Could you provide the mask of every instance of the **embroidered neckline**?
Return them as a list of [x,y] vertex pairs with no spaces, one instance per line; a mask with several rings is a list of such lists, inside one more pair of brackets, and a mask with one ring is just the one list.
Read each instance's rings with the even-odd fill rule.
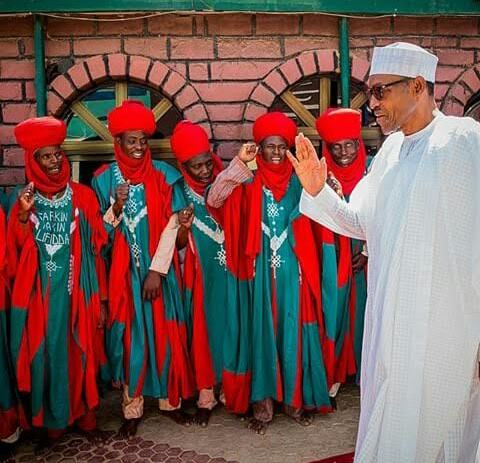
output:
[[270,240],[269,245],[271,252],[271,256],[269,260],[271,269],[272,269],[274,279],[276,279],[276,270],[281,267],[284,262],[285,262],[278,253],[279,250],[282,246],[286,240],[288,235],[288,227],[284,229],[280,235],[276,235],[272,233],[269,227],[262,221],[261,225],[262,231]]
[[[117,184],[127,183],[121,172],[119,167],[117,163],[113,164],[113,173]],[[139,184],[131,184],[129,185],[129,189],[134,190],[139,189],[143,189],[145,184],[141,183],[137,183]]]
[[68,183],[67,186],[62,196],[58,198],[54,198],[50,199],[45,197],[38,192],[35,192],[35,201],[44,206],[58,208],[63,208],[71,202],[72,196],[72,189]]
[[214,230],[205,223],[195,216],[193,220],[193,225],[195,225],[198,229],[212,240],[218,244],[224,244],[225,238],[224,231],[220,229],[214,220],[212,219],[215,223],[218,229]]
[[186,194],[193,202],[198,204],[205,205],[205,201],[204,197],[203,197],[192,189],[185,183],[184,184],[184,190]]

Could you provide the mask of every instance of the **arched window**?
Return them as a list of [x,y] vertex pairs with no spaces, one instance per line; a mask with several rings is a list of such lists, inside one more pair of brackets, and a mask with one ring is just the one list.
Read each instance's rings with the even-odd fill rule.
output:
[[169,138],[175,126],[182,118],[181,114],[171,101],[165,97],[160,92],[138,84],[117,81],[105,83],[88,92],[72,103],[63,116],[67,124],[67,138],[63,146],[72,164],[72,176],[74,180],[89,184],[93,173],[103,162],[113,161],[113,139],[107,128],[107,114],[116,106],[120,106],[125,99],[135,99],[141,101],[154,112],[157,129],[150,142],[153,158],[173,159],[170,149]]
[[465,116],[468,116],[480,122],[480,92],[478,92],[471,97],[465,106],[465,110],[464,112]]
[[[341,101],[339,74],[331,73],[307,77],[296,83],[276,98],[270,110],[277,110],[285,112],[291,117],[295,119],[301,131],[312,140],[319,147],[319,137],[315,128],[315,119],[329,107],[340,107]],[[350,89],[351,99],[350,107],[361,110],[363,125],[362,135],[370,155],[374,155],[381,145],[382,138],[381,133],[367,106],[367,97],[360,82],[352,81]]]

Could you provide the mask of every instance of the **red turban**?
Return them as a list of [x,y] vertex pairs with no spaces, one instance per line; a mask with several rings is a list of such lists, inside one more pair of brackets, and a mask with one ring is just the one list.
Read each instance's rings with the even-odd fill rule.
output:
[[127,100],[123,102],[121,106],[114,109],[108,114],[108,128],[113,136],[119,135],[127,131],[134,131],[139,130],[150,136],[154,134],[156,130],[156,124],[153,112],[144,106],[142,102],[134,100]]
[[[317,131],[324,142],[323,145],[322,154],[325,158],[329,171],[340,181],[344,194],[349,196],[354,188],[364,175],[366,167],[366,150],[361,135],[361,114],[356,110],[344,108],[340,109],[330,108],[317,119],[316,124]],[[341,166],[335,162],[328,148],[328,144],[337,142],[346,139],[359,140],[358,154],[354,161],[348,166]]]
[[295,138],[297,134],[297,127],[294,121],[281,112],[269,112],[256,119],[253,126],[253,135],[255,143],[259,144],[266,138],[270,136],[280,136],[285,140],[289,147],[292,147],[295,143]]
[[207,185],[194,179],[183,165],[186,162],[198,155],[205,153],[211,153],[212,160],[214,164],[213,174],[214,179],[223,168],[222,160],[216,154],[212,153],[207,133],[202,127],[187,120],[178,123],[174,129],[170,142],[172,150],[178,162],[178,166],[186,182],[194,191],[203,196]]
[[321,138],[327,143],[334,143],[340,140],[349,139],[359,139],[361,134],[361,113],[355,110],[346,108],[337,109],[329,108],[316,121],[316,128]]
[[207,133],[202,127],[187,120],[183,120],[176,125],[170,140],[171,149],[180,164],[184,163],[196,156],[200,154],[210,152],[210,145]]
[[70,166],[66,155],[62,153],[62,160],[59,174],[54,176],[49,176],[44,172],[34,158],[34,154],[36,150],[49,146],[61,145],[66,137],[66,126],[64,121],[51,117],[39,117],[25,120],[16,126],[14,131],[17,141],[25,151],[25,167],[27,180],[34,183],[36,188],[45,193],[55,193],[65,188],[70,179]]
[[46,116],[48,117],[41,117],[28,119],[18,124],[14,129],[14,133],[18,143],[26,152],[30,152],[33,154],[37,149],[49,146],[61,145],[66,137],[66,126],[64,121],[56,119],[57,118]]

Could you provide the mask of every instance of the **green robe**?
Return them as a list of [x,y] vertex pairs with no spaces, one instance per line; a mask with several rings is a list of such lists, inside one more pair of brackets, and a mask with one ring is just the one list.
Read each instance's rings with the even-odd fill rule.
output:
[[[133,316],[127,324],[124,319],[112,319],[107,331],[107,353],[113,380],[121,380],[128,385],[130,397],[144,395],[157,398],[169,398],[169,374],[172,357],[171,353],[172,345],[168,332],[156,332],[152,303],[142,298],[143,284],[152,261],[149,251],[149,219],[144,185],[140,183],[129,187],[129,197],[123,211],[123,218],[116,230],[110,224],[105,224],[115,248],[114,234],[119,232],[128,243],[130,254],[130,287],[122,288],[132,300],[133,308]],[[172,264],[162,283],[162,300],[166,322],[184,326],[186,319],[181,294],[179,276]],[[117,186],[125,182],[118,165],[115,161],[107,167],[99,170],[92,181],[92,185],[99,199],[102,213],[106,212],[113,202]],[[182,175],[175,169],[162,161],[153,161],[154,168],[164,176],[166,181],[173,189],[171,209],[175,213],[186,206],[180,180]],[[160,371],[157,346],[161,337],[169,339]]]

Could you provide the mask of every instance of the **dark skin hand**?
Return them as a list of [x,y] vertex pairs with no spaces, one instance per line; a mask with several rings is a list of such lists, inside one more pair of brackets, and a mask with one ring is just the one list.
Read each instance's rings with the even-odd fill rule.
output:
[[143,299],[151,301],[155,299],[160,296],[161,292],[161,282],[162,274],[153,270],[149,270],[144,282],[143,289]]
[[178,219],[180,227],[178,231],[176,243],[178,249],[183,249],[187,245],[188,241],[188,234],[193,222],[194,216],[194,208],[192,203],[189,206],[178,213]]
[[18,199],[19,205],[18,214],[18,218],[20,222],[25,223],[27,222],[30,212],[34,204],[34,183],[30,182],[21,192]]
[[352,256],[352,268],[354,273],[356,273],[360,271],[367,265],[368,261],[368,257],[363,254],[359,251],[359,252]]
[[340,183],[335,177],[332,172],[327,173],[327,178],[326,182],[335,192],[341,198],[343,198],[343,192],[342,187]]
[[116,217],[119,217],[122,212],[123,208],[126,203],[128,199],[130,182],[128,179],[127,182],[119,185],[118,186],[115,192],[115,201],[112,207],[114,213]]

